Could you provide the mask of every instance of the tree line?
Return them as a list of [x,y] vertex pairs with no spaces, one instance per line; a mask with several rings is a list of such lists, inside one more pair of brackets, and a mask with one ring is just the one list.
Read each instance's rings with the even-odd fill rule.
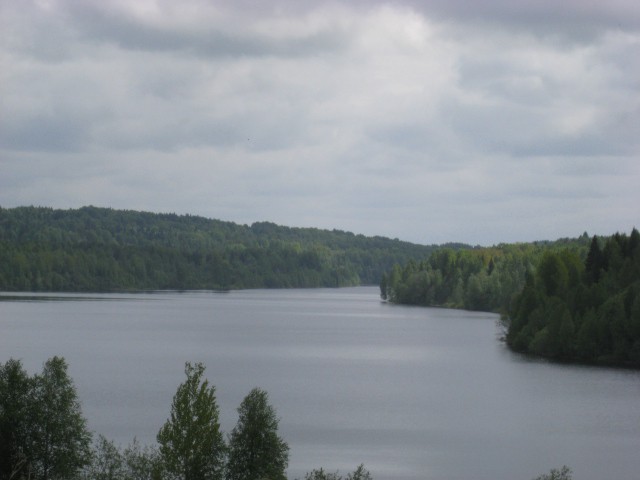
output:
[[524,288],[515,301],[509,317],[510,321],[506,339],[509,346],[516,351],[543,356],[559,360],[635,367],[640,369],[640,233],[634,228],[630,235],[616,234],[604,241],[594,236],[587,255],[583,262],[573,251],[545,252],[535,270],[526,276]]
[[422,262],[409,261],[402,267],[397,265],[383,274],[380,286],[382,298],[394,303],[449,307],[502,313],[506,329],[506,342],[513,350],[560,360],[634,367],[640,367],[640,235],[635,227],[629,235],[618,233],[608,238],[590,237],[585,233],[580,238],[527,244],[500,245],[495,247],[454,251],[448,249],[438,250]]
[[380,283],[381,297],[393,303],[427,306],[435,306],[507,313],[516,297],[524,286],[526,272],[533,270],[544,252],[549,251],[571,250],[580,256],[586,255],[590,237],[584,234],[576,239],[562,239],[555,242],[544,242],[509,244],[502,244],[488,248],[470,248],[454,250],[449,248],[436,249],[427,259],[420,261],[410,260],[402,266],[397,264],[383,274]]
[[[278,433],[279,420],[266,391],[254,387],[238,407],[238,422],[226,438],[221,430],[215,388],[203,375],[206,367],[200,363],[185,363],[186,380],[178,387],[171,404],[170,416],[157,434],[157,446],[142,446],[135,440],[123,450],[100,434],[92,444],[92,434],[88,429],[66,361],[61,357],[53,357],[45,363],[41,372],[30,377],[18,360],[11,359],[0,366],[0,480],[253,480],[260,479],[285,480],[289,457],[289,446]],[[305,480],[341,480],[340,476],[319,468],[306,473]],[[346,480],[371,480],[371,474],[361,464],[354,472],[347,475]]]
[[381,237],[368,237],[343,231],[285,227],[266,222],[255,223],[250,226],[189,215],[162,214],[91,207],[63,210],[40,207],[20,207],[9,209],[0,208],[0,291],[108,291],[174,289],[222,289],[312,287],[331,287],[378,284],[381,274],[394,264],[427,257],[437,246],[419,245]]

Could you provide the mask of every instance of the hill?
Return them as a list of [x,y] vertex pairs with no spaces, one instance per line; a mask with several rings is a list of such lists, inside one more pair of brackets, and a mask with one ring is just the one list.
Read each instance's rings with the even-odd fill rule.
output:
[[593,237],[586,258],[582,260],[570,251],[544,253],[534,272],[528,275],[522,292],[515,300],[510,316],[510,321],[506,339],[509,346],[516,351],[542,356],[558,360],[634,367],[640,369],[640,233],[634,228],[629,236],[617,233],[608,239]]
[[411,260],[402,266],[397,265],[383,274],[380,287],[382,298],[394,303],[428,306],[435,306],[507,313],[516,295],[520,293],[525,283],[525,276],[528,271],[533,271],[545,251],[558,251],[571,250],[584,259],[586,255],[590,239],[586,233],[579,238],[527,243],[503,244],[492,247],[454,250],[445,248],[435,251],[429,258],[419,262]]
[[254,223],[250,226],[190,215],[160,214],[89,206],[77,209],[63,210],[41,207],[0,208],[0,289],[7,291],[112,291],[168,289],[221,289],[303,287],[334,287],[378,283],[383,272],[395,264],[426,258],[437,246],[426,246],[380,237],[368,237],[338,230],[324,230],[312,228],[290,228],[267,222]]
[[629,236],[617,233],[607,238],[589,237],[585,233],[580,238],[524,244],[506,244],[493,247],[453,251],[445,249],[435,251],[428,259],[418,262],[411,260],[403,266],[396,265],[381,277],[381,297],[394,303],[461,308],[503,313],[506,344],[515,351],[562,361],[621,366],[640,368],[640,233],[634,228]]

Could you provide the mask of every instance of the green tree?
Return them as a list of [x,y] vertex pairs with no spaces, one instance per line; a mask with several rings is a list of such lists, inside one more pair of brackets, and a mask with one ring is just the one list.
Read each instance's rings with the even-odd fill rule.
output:
[[313,470],[305,474],[304,480],[373,480],[373,478],[368,470],[361,463],[354,472],[347,474],[346,478],[341,476],[338,471],[334,472],[327,472],[322,468]]
[[585,271],[587,283],[590,285],[599,281],[604,264],[604,258],[596,235],[592,239],[585,263]]
[[4,364],[0,364],[0,478],[5,479],[30,477],[30,454],[29,450],[30,440],[30,424],[29,409],[31,397],[32,381],[18,360],[11,359]]
[[126,475],[123,456],[113,441],[110,441],[100,434],[95,443],[91,464],[85,469],[84,476],[87,480],[124,480]]
[[315,469],[305,474],[304,480],[342,480],[342,478],[338,472],[331,473],[329,472],[325,472],[323,468]]
[[547,251],[544,254],[538,266],[537,276],[541,283],[541,287],[544,293],[548,296],[562,296],[565,292],[566,287],[568,280],[568,275],[567,268],[558,254]]
[[286,480],[285,472],[288,465],[288,456],[289,448],[286,442],[278,436],[278,420],[275,410],[269,403],[267,392],[255,387],[245,398],[238,409],[239,419],[229,438],[229,455],[227,473],[227,480],[250,480],[266,478],[273,480]]
[[89,463],[91,452],[91,435],[86,426],[86,421],[82,415],[81,408],[72,379],[67,374],[68,367],[64,359],[56,356],[45,362],[42,373],[34,377],[31,411],[31,422],[32,446],[31,450],[34,478],[45,480],[66,479],[73,477],[80,469]]
[[216,401],[214,386],[209,387],[208,381],[202,379],[205,368],[201,362],[192,366],[188,361],[185,366],[186,381],[179,386],[173,400],[170,417],[157,434],[161,460],[166,471],[175,479],[188,480],[217,480],[223,478],[224,463],[226,448],[219,424],[219,411]]
[[271,287],[307,287],[372,284],[395,263],[426,257],[435,248],[378,237],[367,237],[346,232],[283,227],[273,224],[259,223],[249,226],[191,216],[168,215],[87,207],[76,210],[58,210],[30,207],[20,207],[13,209],[0,209],[0,290],[59,290],[74,291],[128,289],[213,289]]
[[75,476],[90,460],[91,451],[90,447],[91,435],[86,426],[86,421],[82,415],[74,384],[67,373],[67,364],[62,357],[53,357],[45,363],[41,374],[30,377],[23,371],[20,361],[12,360],[0,367],[0,448],[2,454],[0,464],[2,478],[45,480],[67,479]]
[[158,459],[158,453],[156,449],[148,446],[143,448],[136,439],[122,452],[113,442],[100,435],[95,443],[90,465],[85,468],[81,477],[84,480],[163,480],[161,469]]
[[566,466],[564,466],[559,469],[552,469],[548,474],[544,474],[535,478],[534,480],[572,480],[572,472],[570,468]]
[[362,464],[357,467],[355,471],[347,475],[347,480],[372,480],[372,477],[369,471],[365,469],[364,465]]
[[133,441],[123,452],[122,456],[125,466],[126,476],[126,480],[162,480],[162,467],[160,463],[159,454],[158,450],[154,447],[148,446],[142,447],[135,437]]

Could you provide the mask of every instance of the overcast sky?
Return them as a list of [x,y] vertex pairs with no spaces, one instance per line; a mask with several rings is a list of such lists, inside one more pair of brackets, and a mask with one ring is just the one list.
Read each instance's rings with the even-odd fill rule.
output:
[[0,0],[0,206],[38,205],[65,208],[93,205],[116,208],[194,214],[242,223],[269,221],[284,225],[338,229],[429,244],[456,241],[483,245],[625,231],[640,226],[640,5],[637,0],[486,0],[383,1],[31,0]]

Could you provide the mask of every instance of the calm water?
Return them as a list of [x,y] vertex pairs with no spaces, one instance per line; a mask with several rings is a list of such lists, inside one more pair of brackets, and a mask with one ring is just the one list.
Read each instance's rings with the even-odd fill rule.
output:
[[573,468],[575,480],[637,479],[640,471],[640,373],[549,364],[512,355],[497,339],[496,316],[490,314],[394,306],[381,303],[376,288],[244,291],[221,294],[203,292],[136,294],[22,296],[20,301],[0,301],[0,361],[19,357],[30,372],[38,371],[47,358],[60,354],[68,360],[91,429],[125,446],[135,437],[150,444],[168,415],[173,394],[184,377],[184,361],[204,361],[208,380],[216,386],[224,430],[230,431],[237,418],[235,409],[254,385],[267,389],[281,419],[280,430],[291,447],[289,478],[302,477],[304,472],[318,467],[347,473],[363,462],[377,480],[402,479],[526,480],[566,463]]

